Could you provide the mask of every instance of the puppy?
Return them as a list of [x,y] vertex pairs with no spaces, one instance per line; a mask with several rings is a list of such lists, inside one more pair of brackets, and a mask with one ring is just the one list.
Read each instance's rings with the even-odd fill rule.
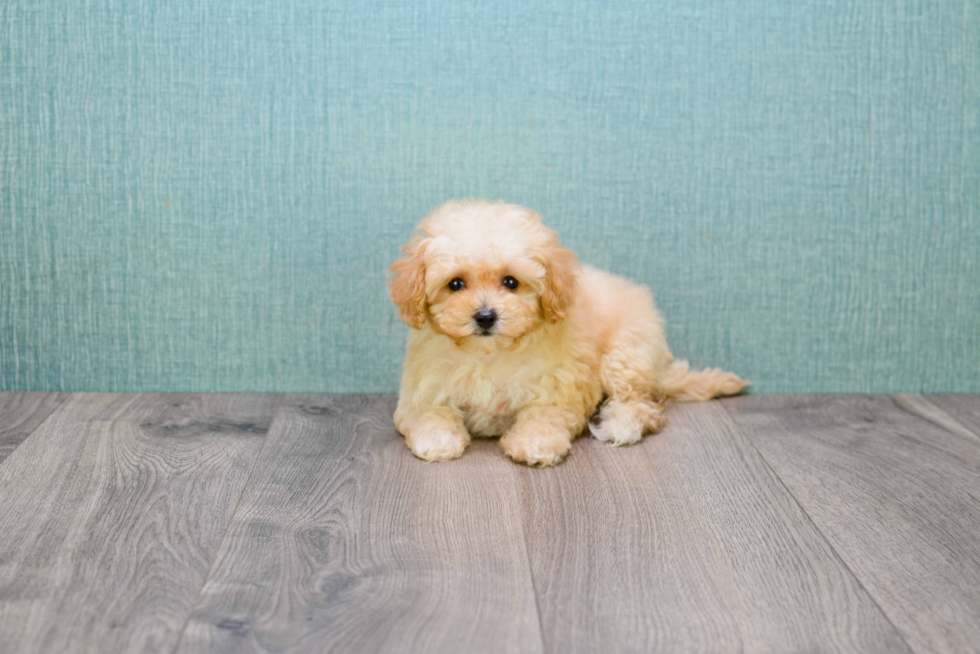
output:
[[716,369],[690,371],[686,361],[674,360],[664,338],[663,321],[648,290],[625,279],[579,263],[575,254],[561,246],[555,232],[542,224],[536,212],[511,204],[467,200],[446,202],[425,219],[404,249],[407,256],[391,265],[390,294],[402,320],[415,329],[410,334],[394,422],[414,455],[428,462],[460,458],[472,436],[501,436],[500,445],[510,459],[536,467],[560,463],[598,408],[598,423],[590,428],[595,437],[617,446],[634,443],[665,426],[664,405],[667,400],[696,401],[737,393],[748,384],[734,374]]

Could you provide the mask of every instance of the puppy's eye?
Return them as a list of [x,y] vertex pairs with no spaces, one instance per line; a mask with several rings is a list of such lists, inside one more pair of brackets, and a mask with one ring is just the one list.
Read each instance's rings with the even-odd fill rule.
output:
[[453,279],[449,282],[448,286],[450,290],[455,292],[461,290],[465,287],[465,283],[463,279],[458,277]]
[[507,276],[503,278],[502,283],[505,287],[511,290],[514,290],[518,288],[519,284],[518,280],[511,276]]

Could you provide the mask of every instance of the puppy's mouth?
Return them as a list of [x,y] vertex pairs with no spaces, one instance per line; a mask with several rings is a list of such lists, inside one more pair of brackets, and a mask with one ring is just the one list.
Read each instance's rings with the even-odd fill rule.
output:
[[492,328],[477,328],[476,335],[480,337],[490,337],[494,335],[494,332]]

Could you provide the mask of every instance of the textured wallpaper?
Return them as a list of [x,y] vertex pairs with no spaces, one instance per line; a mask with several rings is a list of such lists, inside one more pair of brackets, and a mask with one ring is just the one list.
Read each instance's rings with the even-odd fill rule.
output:
[[408,2],[172,1],[71,2],[7,0],[0,5],[0,389],[130,390],[395,391],[406,330],[385,296],[385,270],[414,224],[435,205],[455,195],[499,198],[535,207],[587,261],[649,284],[659,300],[674,353],[695,363],[725,366],[754,381],[754,391],[980,391],[980,5],[976,2],[749,0],[737,2]]

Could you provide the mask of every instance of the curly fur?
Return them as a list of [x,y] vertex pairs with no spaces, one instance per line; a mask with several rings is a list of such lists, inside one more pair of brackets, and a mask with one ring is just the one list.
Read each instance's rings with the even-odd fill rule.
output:
[[[414,455],[427,461],[450,460],[462,455],[472,436],[497,436],[507,457],[531,465],[554,465],[561,461],[598,408],[598,423],[590,428],[595,437],[615,445],[629,444],[665,426],[664,405],[667,400],[697,401],[740,392],[747,384],[734,374],[715,369],[691,371],[686,361],[674,361],[664,337],[663,321],[648,290],[625,279],[579,263],[575,254],[561,245],[554,231],[543,225],[536,212],[516,205],[467,200],[446,202],[423,221],[405,248],[405,257],[392,264],[389,291],[403,321],[414,328],[408,343],[395,422]],[[482,335],[473,317],[479,310],[493,309],[498,317],[490,335]],[[518,280],[517,289],[506,288],[501,281],[509,275]],[[466,283],[462,290],[453,291],[448,283],[457,277]]]

